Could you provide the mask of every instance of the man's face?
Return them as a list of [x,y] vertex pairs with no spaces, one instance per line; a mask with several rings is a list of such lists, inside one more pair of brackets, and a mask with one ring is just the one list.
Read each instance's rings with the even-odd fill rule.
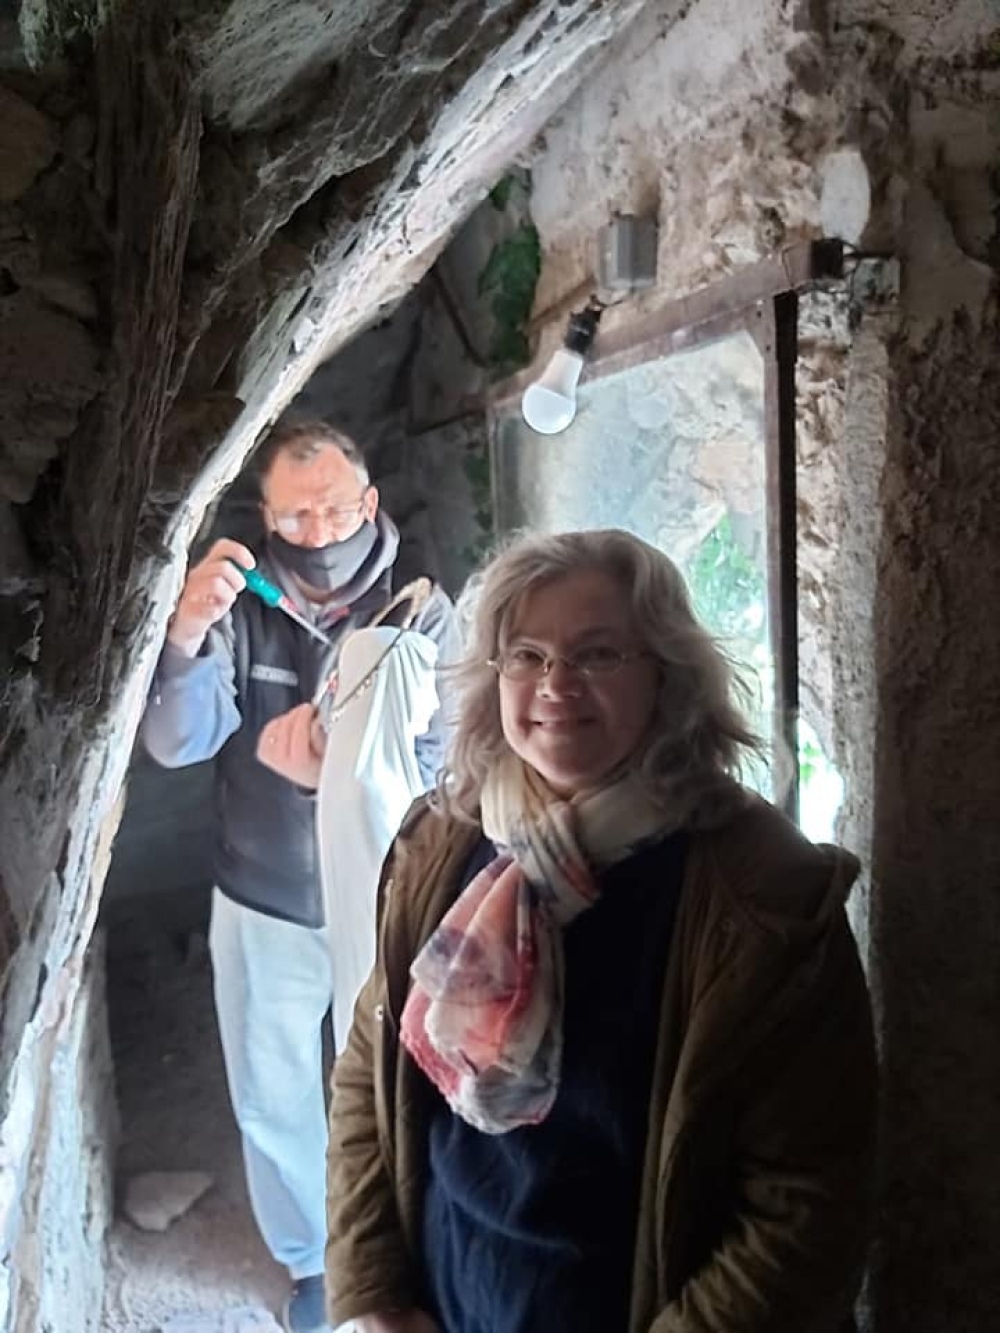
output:
[[335,445],[328,445],[308,460],[295,459],[287,450],[277,454],[263,482],[263,511],[267,527],[294,545],[317,548],[349,538],[367,521],[374,519],[378,506],[378,490],[373,486],[364,486],[354,466]]

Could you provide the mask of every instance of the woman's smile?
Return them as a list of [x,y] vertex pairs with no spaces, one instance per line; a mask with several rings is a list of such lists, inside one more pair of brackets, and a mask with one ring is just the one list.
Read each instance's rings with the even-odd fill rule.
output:
[[[655,709],[659,678],[655,661],[640,654],[643,647],[621,587],[604,572],[585,570],[553,580],[531,590],[517,609],[509,632],[510,650],[547,663],[544,672],[519,679],[499,676],[501,719],[506,743],[560,795],[569,796],[593,788],[638,748],[647,733]],[[595,675],[575,668],[581,654],[599,652],[603,646],[625,656],[620,669]]]

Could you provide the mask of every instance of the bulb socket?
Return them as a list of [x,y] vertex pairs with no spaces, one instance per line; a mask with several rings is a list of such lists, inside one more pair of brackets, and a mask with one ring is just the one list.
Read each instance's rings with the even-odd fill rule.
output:
[[592,345],[603,310],[601,306],[591,303],[584,310],[573,313],[570,317],[563,345],[567,350],[584,356]]

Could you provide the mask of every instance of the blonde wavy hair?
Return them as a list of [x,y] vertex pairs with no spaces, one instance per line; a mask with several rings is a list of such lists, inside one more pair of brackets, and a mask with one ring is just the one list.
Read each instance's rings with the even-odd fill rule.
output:
[[538,586],[584,571],[596,571],[614,579],[629,602],[633,623],[646,648],[659,662],[660,682],[654,722],[647,742],[628,759],[648,785],[651,795],[682,823],[696,828],[724,823],[747,799],[738,779],[744,761],[763,749],[735,700],[747,692],[731,660],[694,616],[683,577],[670,558],[626,531],[610,529],[517,537],[477,575],[463,660],[450,670],[457,714],[447,762],[437,789],[437,808],[474,821],[485,777],[497,759],[510,750],[501,727],[497,671],[487,663],[505,648],[522,600]]

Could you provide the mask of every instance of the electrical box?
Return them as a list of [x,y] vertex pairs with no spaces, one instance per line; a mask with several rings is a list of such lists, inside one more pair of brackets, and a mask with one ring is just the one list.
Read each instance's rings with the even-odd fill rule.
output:
[[598,281],[602,288],[618,291],[651,287],[655,283],[658,227],[655,219],[625,214],[617,217],[601,232],[598,261]]

